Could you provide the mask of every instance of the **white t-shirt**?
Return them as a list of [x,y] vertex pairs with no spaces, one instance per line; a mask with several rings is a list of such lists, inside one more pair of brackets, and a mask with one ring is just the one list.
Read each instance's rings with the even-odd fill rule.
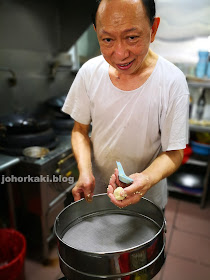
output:
[[[185,148],[188,141],[188,122],[189,92],[186,80],[184,74],[175,66],[162,57],[159,57],[153,72],[144,84],[135,90],[127,91],[121,90],[113,85],[108,73],[109,65],[102,56],[91,59],[81,67],[72,85],[68,94],[62,110],[67,113],[78,122],[84,124],[88,124],[92,123],[92,128],[91,139],[93,147],[93,171],[96,178],[96,186],[95,193],[105,192],[111,175],[113,174],[116,167],[116,161],[120,161],[127,175],[142,171],[151,164],[154,159],[163,151],[176,150]],[[164,179],[150,189],[145,196],[162,208],[167,204],[167,188],[166,179]]]

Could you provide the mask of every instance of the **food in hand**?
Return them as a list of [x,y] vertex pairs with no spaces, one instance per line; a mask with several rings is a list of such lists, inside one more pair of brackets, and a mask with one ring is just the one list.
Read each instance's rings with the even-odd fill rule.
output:
[[125,193],[123,188],[121,187],[117,187],[114,191],[114,195],[117,201],[118,200],[124,200],[126,197],[127,196],[126,193]]

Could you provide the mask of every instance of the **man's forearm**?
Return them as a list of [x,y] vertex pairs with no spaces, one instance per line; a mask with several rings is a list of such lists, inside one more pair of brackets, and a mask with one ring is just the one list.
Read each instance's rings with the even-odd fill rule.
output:
[[72,131],[72,135],[71,140],[73,150],[76,161],[77,161],[78,167],[80,174],[83,173],[92,172],[91,155],[91,144],[90,139],[88,134],[88,130],[89,126],[79,125],[81,124],[76,123]]
[[176,171],[181,164],[182,163],[183,155],[183,150],[177,150],[175,151],[169,151],[161,153],[153,162],[149,167],[145,169],[142,173],[148,176],[152,186],[159,182],[161,180],[169,176]]

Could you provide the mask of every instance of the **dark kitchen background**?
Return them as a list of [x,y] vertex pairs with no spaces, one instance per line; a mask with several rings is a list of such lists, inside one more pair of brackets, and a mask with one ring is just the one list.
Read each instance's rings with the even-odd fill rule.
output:
[[[42,106],[44,101],[49,98],[54,96],[66,94],[74,77],[68,64],[71,65],[71,59],[67,53],[70,48],[87,28],[90,23],[91,1],[86,2],[84,1],[75,1],[73,6],[73,1],[18,1],[12,0],[6,1],[0,0],[0,86],[1,90],[0,94],[1,98],[0,109],[1,114],[5,114],[16,111],[26,110],[30,112],[37,109],[37,105]],[[15,84],[9,83],[13,79]],[[58,66],[64,66],[63,68]]]
[[[85,1],[31,0],[0,0],[0,180],[0,278],[9,280],[8,276],[3,275],[3,268],[7,265],[1,257],[7,244],[5,234],[15,234],[1,231],[7,228],[13,228],[23,235],[22,243],[26,239],[26,258],[22,250],[21,275],[15,280],[51,279],[55,280],[64,277],[59,267],[56,242],[53,230],[54,219],[64,207],[73,201],[71,193],[74,184],[60,180],[56,183],[48,182],[3,182],[3,178],[9,177],[46,176],[60,178],[78,178],[78,171],[72,152],[70,141],[70,134],[74,120],[60,111],[65,98],[78,70],[85,61],[100,54],[96,36],[91,23],[91,13],[94,0]],[[169,201],[165,212],[168,226],[166,251],[167,255],[166,263],[155,280],[178,279],[183,280],[210,279],[210,254],[208,249],[210,245],[210,201],[209,197],[210,151],[210,23],[209,15],[210,11],[209,0],[194,1],[190,0],[183,1],[157,0],[157,15],[162,18],[155,42],[151,45],[152,49],[179,67],[185,74],[190,89],[189,141],[182,166],[169,180]],[[41,150],[24,150],[32,146],[42,146]],[[24,248],[24,242],[19,245]],[[17,267],[13,267],[14,274]]]

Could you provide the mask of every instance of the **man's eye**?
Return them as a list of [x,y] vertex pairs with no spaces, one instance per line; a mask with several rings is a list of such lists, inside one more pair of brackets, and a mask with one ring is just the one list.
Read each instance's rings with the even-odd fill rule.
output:
[[129,38],[130,40],[134,40],[137,39],[137,36],[130,36]]
[[113,40],[109,38],[106,38],[102,40],[105,41],[103,42],[109,43]]

